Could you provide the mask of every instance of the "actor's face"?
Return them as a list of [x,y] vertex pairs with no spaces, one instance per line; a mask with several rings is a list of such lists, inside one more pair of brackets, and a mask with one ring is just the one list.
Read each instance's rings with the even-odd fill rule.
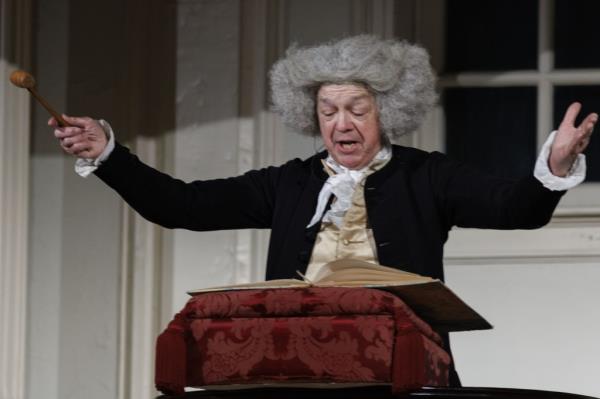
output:
[[334,84],[328,84],[321,87],[317,94],[317,112],[321,135],[328,152],[338,163],[351,169],[359,169],[367,166],[381,148],[381,139],[379,130],[378,113],[374,97],[367,89],[360,85],[344,84],[340,85]]

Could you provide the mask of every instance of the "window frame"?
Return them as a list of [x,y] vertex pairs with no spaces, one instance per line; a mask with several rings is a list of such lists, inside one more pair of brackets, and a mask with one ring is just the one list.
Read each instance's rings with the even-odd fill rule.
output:
[[[538,0],[538,65],[536,70],[525,70],[447,73],[439,74],[437,90],[441,94],[446,88],[465,87],[491,87],[528,86],[537,88],[536,137],[536,147],[539,152],[548,135],[555,129],[553,118],[554,96],[554,87],[577,85],[597,85],[600,80],[600,69],[554,69],[553,37],[554,15],[554,0]],[[444,55],[445,13],[446,1],[432,0],[416,1],[416,21],[414,35],[414,40],[420,43],[430,51],[432,65],[436,71],[443,71]],[[600,182],[587,182],[569,191],[560,203],[555,213],[555,218],[574,218],[589,217],[600,218],[600,204],[594,204],[594,198],[600,198]],[[409,138],[401,139],[400,143],[431,151],[435,150],[444,152],[445,146],[444,109],[440,103],[431,113],[417,134]]]

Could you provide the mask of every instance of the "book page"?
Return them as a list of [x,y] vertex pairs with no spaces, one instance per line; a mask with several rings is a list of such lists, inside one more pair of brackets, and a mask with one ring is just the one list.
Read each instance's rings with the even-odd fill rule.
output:
[[296,279],[279,279],[275,280],[271,280],[259,282],[238,284],[197,289],[186,292],[191,296],[202,293],[222,291],[237,290],[262,289],[265,288],[282,288],[305,287],[311,286],[310,284],[302,280]]
[[368,262],[352,259],[340,259],[325,264],[316,274],[312,282],[316,285],[328,285],[333,282],[340,283],[348,283],[352,282],[353,285],[367,284],[365,285],[386,283],[393,284],[419,283],[433,281],[434,279],[416,274]]

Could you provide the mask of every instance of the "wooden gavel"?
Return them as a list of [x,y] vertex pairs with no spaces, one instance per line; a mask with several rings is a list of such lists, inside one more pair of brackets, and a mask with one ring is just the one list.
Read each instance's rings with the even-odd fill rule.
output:
[[27,89],[36,100],[57,120],[59,126],[63,127],[70,126],[59,113],[55,111],[51,105],[42,97],[38,93],[35,88],[35,81],[34,77],[30,74],[24,71],[20,70],[15,70],[10,76],[10,80],[14,85],[18,87]]

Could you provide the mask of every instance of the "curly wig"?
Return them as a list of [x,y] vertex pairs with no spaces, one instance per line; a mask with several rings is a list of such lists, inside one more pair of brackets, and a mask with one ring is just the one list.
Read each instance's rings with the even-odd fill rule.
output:
[[300,47],[293,45],[286,51],[286,56],[275,63],[270,73],[272,102],[274,111],[280,114],[285,124],[293,129],[312,136],[319,135],[315,102],[318,89],[324,84],[362,84],[374,95],[378,108],[381,131],[390,138],[396,138],[417,129],[427,113],[437,100],[435,89],[435,78],[430,65],[428,53],[421,47],[397,40],[383,40],[371,35],[359,35],[311,47]]

